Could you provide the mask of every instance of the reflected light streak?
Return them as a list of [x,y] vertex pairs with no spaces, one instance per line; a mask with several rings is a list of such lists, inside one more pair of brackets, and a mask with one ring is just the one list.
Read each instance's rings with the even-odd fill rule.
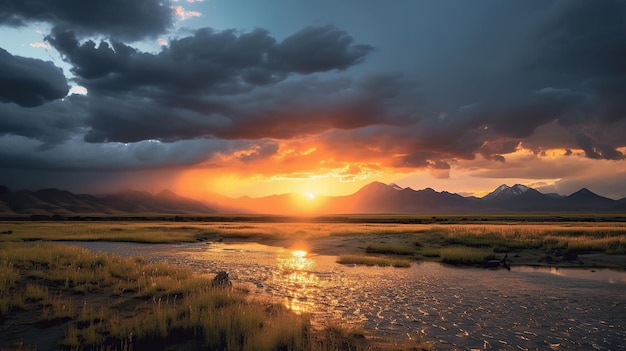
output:
[[315,306],[309,297],[319,293],[318,286],[320,283],[319,279],[311,270],[315,265],[315,261],[306,257],[308,251],[302,250],[291,250],[288,255],[279,255],[277,258],[277,264],[279,269],[275,272],[274,278],[280,285],[284,286],[288,289],[289,293],[285,298],[283,304],[288,308],[296,313],[305,313],[314,310]]
[[307,255],[307,251],[301,250],[294,250],[292,253],[293,256],[301,258],[305,257]]

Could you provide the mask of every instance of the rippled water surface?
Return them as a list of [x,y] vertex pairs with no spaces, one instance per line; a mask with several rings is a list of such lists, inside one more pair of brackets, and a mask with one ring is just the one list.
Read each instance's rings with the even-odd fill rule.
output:
[[188,266],[199,272],[208,273],[226,270],[234,282],[249,289],[255,297],[285,304],[297,312],[312,313],[314,323],[322,324],[330,320],[340,319],[345,323],[359,323],[372,332],[387,336],[408,337],[424,336],[436,342],[437,349],[499,349],[510,350],[539,349],[576,350],[580,349],[621,350],[626,349],[626,273],[608,270],[540,269],[528,267],[514,268],[510,271],[449,267],[434,263],[416,263],[408,269],[346,266],[335,263],[336,257],[312,255],[303,256],[290,250],[256,244],[183,244],[165,245],[89,242],[75,244],[89,249],[127,255],[141,255],[149,258]]

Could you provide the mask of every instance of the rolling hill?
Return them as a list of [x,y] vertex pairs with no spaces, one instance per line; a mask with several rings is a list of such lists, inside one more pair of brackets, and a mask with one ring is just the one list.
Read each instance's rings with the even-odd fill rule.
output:
[[67,191],[55,189],[44,189],[35,191],[22,190],[14,192],[8,191],[0,192],[0,214],[7,215],[23,214],[48,216],[55,215],[67,216],[86,215],[152,215],[157,214],[186,215],[193,214],[204,215],[214,213],[214,209],[201,202],[179,196],[169,190],[165,190],[155,195],[147,192],[129,191],[103,196],[97,196],[85,194],[74,194]]

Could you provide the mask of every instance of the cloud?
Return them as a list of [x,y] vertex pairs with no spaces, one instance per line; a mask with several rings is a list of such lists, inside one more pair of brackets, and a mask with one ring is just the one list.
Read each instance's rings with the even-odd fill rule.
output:
[[[10,135],[26,137],[32,139],[35,144],[40,145],[37,147],[45,149],[62,142],[71,138],[76,134],[84,131],[86,114],[85,105],[85,99],[77,95],[73,95],[63,100],[58,100],[39,106],[31,108],[24,108],[15,104],[5,103],[0,103],[0,136],[5,135]],[[19,149],[11,149],[15,152]]]
[[71,28],[78,33],[86,35],[93,34],[102,34],[116,38],[130,40],[136,40],[161,34],[173,24],[173,11],[169,1],[155,0],[136,0],[132,1],[118,0],[95,0],[91,1],[73,0],[60,1],[38,0],[4,0],[0,9],[0,24],[11,26],[24,26],[29,23],[46,22],[55,27],[62,27]]
[[43,42],[33,42],[28,45],[35,48],[52,49],[51,48],[50,44]]
[[200,12],[196,11],[189,11],[185,10],[182,6],[175,6],[174,8],[175,14],[180,18],[178,19],[184,20],[195,17],[199,17],[203,15]]
[[0,101],[5,103],[10,102],[26,107],[31,107],[38,106],[50,101],[60,99],[66,96],[69,89],[66,79],[61,69],[57,67],[52,63],[36,59],[12,55],[0,47]]
[[277,62],[278,64],[288,70],[300,73],[311,73],[336,69],[344,70],[363,61],[366,55],[370,53],[373,49],[371,46],[362,44],[358,45],[353,45],[353,39],[346,32],[342,31],[331,25],[320,27],[308,27],[288,37],[276,48],[278,53]]
[[185,166],[195,165],[212,158],[219,153],[227,153],[236,152],[238,148],[246,149],[252,147],[251,143],[242,143],[238,146],[226,141],[211,139],[186,140],[170,143],[163,143],[153,140],[148,140],[135,143],[121,143],[85,144],[80,137],[74,137],[45,149],[41,149],[38,142],[30,138],[11,135],[0,136],[0,168],[31,168],[45,170],[70,171],[111,171],[153,169],[179,169]]
[[250,151],[242,153],[238,158],[241,162],[248,163],[257,160],[265,159],[276,154],[279,149],[279,144],[274,142],[268,142],[261,145],[257,145]]
[[[365,45],[354,45],[350,36],[335,27],[308,27],[279,43],[264,30],[258,29],[244,34],[231,30],[217,32],[209,28],[199,29],[191,36],[171,40],[169,45],[156,54],[142,52],[118,41],[96,43],[90,39],[81,44],[74,32],[57,28],[46,38],[72,64],[77,83],[89,90],[90,100],[89,133],[85,136],[88,142],[120,141],[125,142],[153,139],[168,141],[200,137],[214,137],[232,139],[290,138],[318,133],[333,128],[354,128],[391,119],[405,118],[406,111],[395,111],[388,116],[380,109],[392,109],[402,91],[388,91],[377,97],[387,83],[392,85],[401,80],[393,77],[377,77],[356,82],[346,78],[322,79],[306,75],[343,70],[360,63],[372,49]],[[320,52],[316,55],[298,54],[298,47]]]
[[611,0],[597,3],[586,1],[557,1],[537,22],[530,32],[524,52],[520,59],[517,74],[526,76],[525,80],[538,98],[530,104],[537,109],[525,119],[526,123],[537,126],[554,121],[566,128],[576,141],[576,146],[585,149],[587,156],[591,158],[620,159],[625,157],[616,149],[626,144],[626,134],[617,135],[602,132],[607,129],[624,129],[626,117],[626,101],[622,98],[626,93],[626,63],[623,59],[626,55],[626,24],[623,20],[623,14],[626,10],[626,2]]
[[[437,178],[448,178],[457,163],[474,165],[482,177],[526,176],[537,180],[575,169],[576,161],[549,172],[545,166],[532,171],[517,155],[522,150],[530,152],[528,163],[555,148],[572,161],[584,157],[591,161],[624,160],[626,141],[626,25],[621,16],[626,10],[626,2],[557,1],[529,6],[511,28],[495,33],[489,20],[480,28],[448,27],[441,36],[452,39],[462,31],[465,42],[442,43],[421,49],[439,60],[409,72],[394,72],[397,62],[374,47],[357,42],[349,33],[331,25],[306,27],[280,40],[265,29],[246,31],[201,28],[178,37],[163,37],[177,13],[168,1],[95,1],[88,6],[73,0],[65,2],[7,0],[0,10],[0,23],[14,26],[47,21],[53,28],[45,41],[62,55],[73,75],[72,83],[85,88],[87,95],[66,97],[69,81],[52,63],[15,56],[0,50],[0,136],[24,142],[3,154],[1,161],[25,167],[29,161],[55,168],[54,163],[90,168],[165,167],[216,162],[215,155],[227,157],[226,166],[246,168],[242,172],[253,173],[257,165],[272,165],[265,172],[313,174],[320,169],[327,173],[358,162],[404,173],[424,168]],[[144,52],[131,40],[163,38],[156,53]],[[458,47],[452,56],[438,50],[447,45]],[[374,174],[346,168],[345,179],[356,174]]]
[[[618,148],[626,145],[626,80],[626,63],[622,58],[626,56],[626,24],[621,15],[626,12],[626,3],[619,1],[594,2],[574,0],[553,2],[533,14],[515,32],[515,39],[499,40],[495,33],[486,33],[472,38],[465,51],[457,52],[456,60],[444,58],[445,66],[436,67],[421,81],[421,90],[426,98],[422,106],[421,122],[399,132],[393,132],[400,145],[410,145],[400,165],[414,165],[418,167],[438,159],[472,159],[477,153],[493,161],[506,161],[507,155],[515,151],[515,145],[522,143],[538,151],[555,147],[583,149],[588,158],[618,160],[626,157]],[[546,133],[548,129],[559,133]]]
[[[148,86],[168,92],[231,94],[248,91],[255,87],[271,84],[285,80],[290,74],[297,73],[307,74],[335,70],[344,70],[361,62],[372,49],[365,45],[352,45],[353,39],[344,32],[334,27],[308,27],[279,43],[265,30],[259,29],[246,33],[238,33],[233,30],[217,32],[210,28],[199,29],[191,36],[170,40],[169,47],[164,48],[157,54],[144,53],[118,41],[94,43],[91,39],[81,44],[73,31],[57,28],[46,38],[73,66],[73,70],[82,85],[99,91],[103,94],[121,90],[128,91]],[[302,53],[295,52],[301,47],[310,51]],[[318,53],[308,55],[312,50]]]

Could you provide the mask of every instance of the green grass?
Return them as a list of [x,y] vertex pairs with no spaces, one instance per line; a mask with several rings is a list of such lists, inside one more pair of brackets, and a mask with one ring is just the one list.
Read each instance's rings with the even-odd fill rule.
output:
[[400,268],[406,268],[410,267],[410,261],[401,259],[395,259],[387,257],[378,256],[356,255],[339,255],[337,262],[341,264],[350,264],[370,266],[382,266],[380,267],[390,266]]
[[[210,276],[197,275],[183,267],[149,263],[145,259],[96,254],[76,247],[41,243],[34,244],[2,243],[0,247],[0,306],[3,315],[19,316],[21,312],[35,311],[36,319],[29,322],[36,324],[45,322],[50,326],[63,326],[65,333],[56,346],[65,349],[98,349],[117,350],[162,348],[166,345],[176,348],[192,349],[243,350],[326,350],[330,342],[323,339],[320,333],[312,329],[307,316],[294,314],[281,305],[250,302],[246,295],[235,290],[212,287]],[[368,349],[346,341],[333,340],[338,343],[347,342],[351,350]],[[8,342],[0,336],[0,341]]]

